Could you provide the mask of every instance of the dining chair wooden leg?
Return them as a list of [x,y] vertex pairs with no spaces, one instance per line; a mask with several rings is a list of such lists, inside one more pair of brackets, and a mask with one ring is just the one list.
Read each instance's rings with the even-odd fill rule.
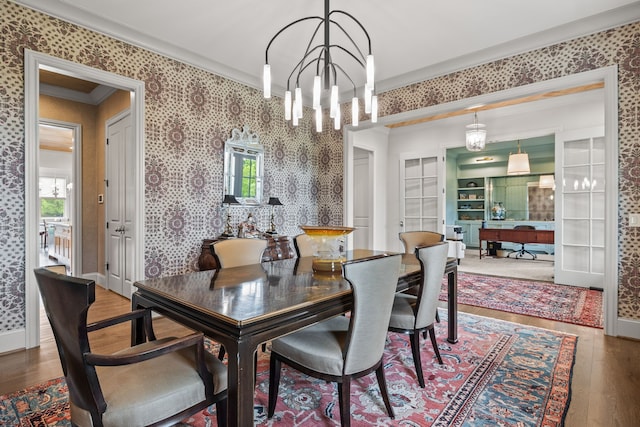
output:
[[420,348],[420,332],[414,331],[410,336],[411,348],[414,361],[414,364],[418,381],[421,388],[424,388],[425,386],[421,363]]
[[384,374],[384,365],[382,362],[376,370],[376,375],[378,383],[384,403],[390,418],[395,420],[395,415],[392,407],[390,401],[388,391]]
[[280,378],[281,365],[281,361],[272,356],[270,359],[269,388],[268,405],[268,418],[272,418],[274,414],[277,401]]
[[350,427],[351,414],[350,413],[350,377],[343,377],[343,381],[338,385],[339,405],[340,409],[341,427]]
[[227,405],[228,399],[223,400],[216,403],[216,413],[217,425],[220,427],[226,427],[227,425],[227,416],[228,412],[227,409]]
[[428,329],[431,340],[432,345],[439,364],[443,364],[443,361],[440,354],[437,342],[435,333],[435,329],[433,325],[431,325]]

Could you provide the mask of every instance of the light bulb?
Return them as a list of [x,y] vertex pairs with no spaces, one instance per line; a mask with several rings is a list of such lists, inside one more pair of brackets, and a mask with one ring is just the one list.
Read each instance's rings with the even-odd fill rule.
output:
[[264,94],[264,98],[271,98],[271,79],[270,66],[269,64],[265,64],[263,70],[263,82]]

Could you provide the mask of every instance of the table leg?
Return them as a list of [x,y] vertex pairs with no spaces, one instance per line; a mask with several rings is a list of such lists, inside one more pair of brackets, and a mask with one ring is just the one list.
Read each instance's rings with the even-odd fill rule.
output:
[[448,334],[447,341],[450,343],[458,343],[457,332],[457,267],[448,272],[448,296],[447,300],[448,308]]
[[254,421],[253,417],[254,405],[254,353],[257,347],[247,342],[238,342],[240,343],[225,346],[228,354],[228,426],[233,427],[254,426]]

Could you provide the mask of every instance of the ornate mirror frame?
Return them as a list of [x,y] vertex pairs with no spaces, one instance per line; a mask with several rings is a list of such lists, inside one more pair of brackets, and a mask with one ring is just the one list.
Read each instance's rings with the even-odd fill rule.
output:
[[264,148],[259,142],[259,137],[255,132],[251,132],[248,125],[244,125],[242,130],[233,129],[230,138],[225,142],[224,163],[224,194],[233,195],[242,205],[262,205],[263,197],[264,155]]

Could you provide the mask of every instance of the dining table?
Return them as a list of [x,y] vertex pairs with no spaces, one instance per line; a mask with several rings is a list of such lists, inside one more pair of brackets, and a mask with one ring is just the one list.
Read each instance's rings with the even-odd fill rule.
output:
[[[326,319],[348,312],[352,305],[352,293],[349,283],[337,272],[315,273],[312,268],[313,257],[302,257],[224,269],[192,272],[180,275],[135,281],[136,290],[132,296],[132,309],[147,308],[198,331],[224,346],[227,353],[228,378],[228,426],[253,426],[254,390],[255,374],[254,359],[257,349],[261,344]],[[445,273],[448,278],[448,342],[457,343],[457,258],[448,258]],[[405,291],[418,285],[421,279],[420,264],[414,254],[403,254],[396,291]],[[345,252],[346,260],[360,259],[391,252],[358,249]],[[134,344],[143,342],[145,338],[142,322],[132,325]]]

